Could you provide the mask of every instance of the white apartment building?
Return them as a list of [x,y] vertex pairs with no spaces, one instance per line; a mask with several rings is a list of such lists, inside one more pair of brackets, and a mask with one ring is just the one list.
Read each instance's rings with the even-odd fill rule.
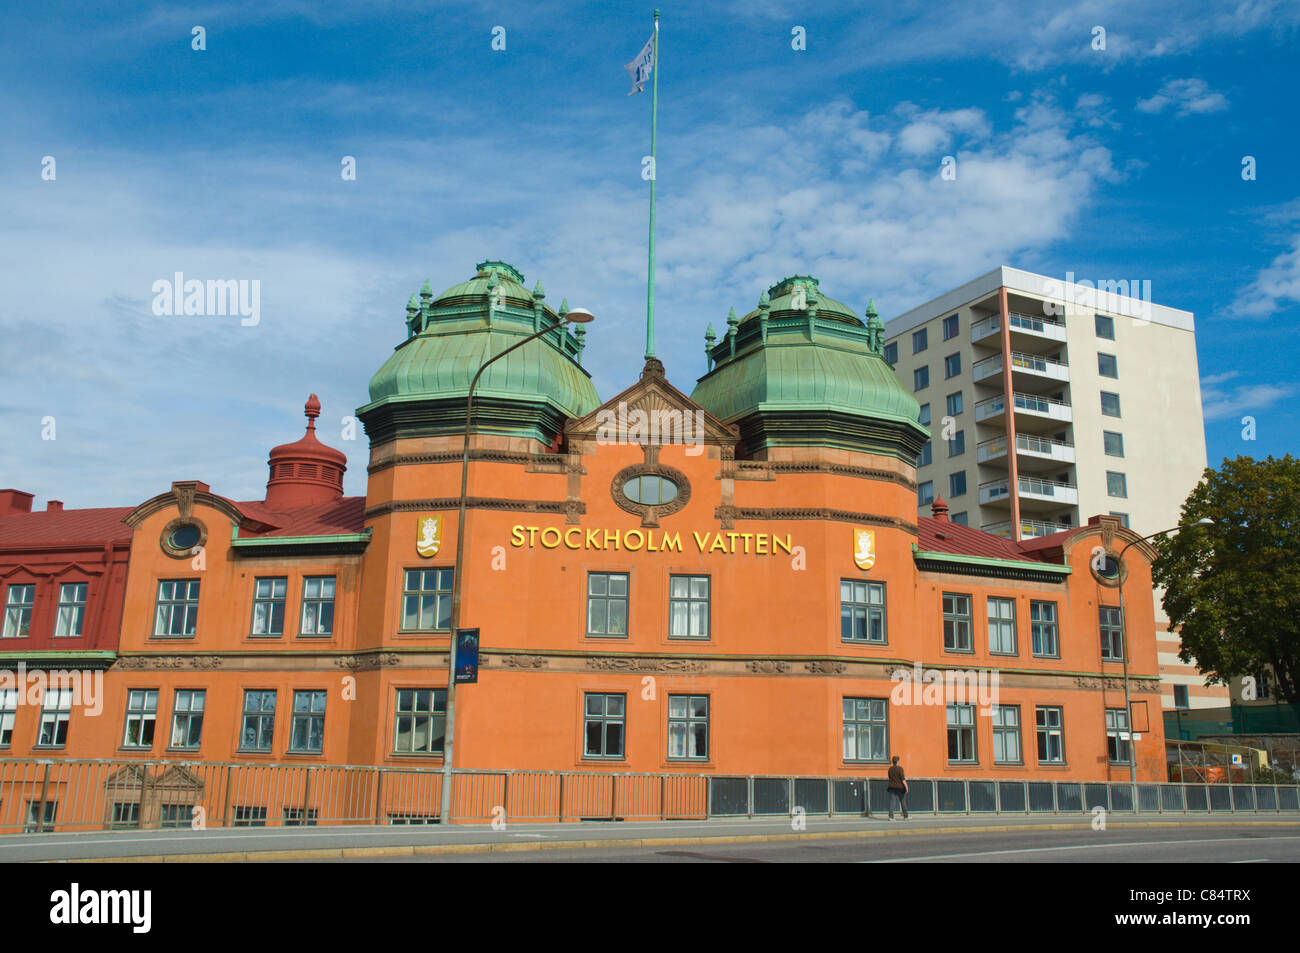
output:
[[[1002,266],[886,322],[886,358],[921,403],[922,419],[934,436],[918,461],[918,501],[923,508],[937,498],[947,500],[950,519],[1019,541],[1079,526],[1093,515],[1112,514],[1143,536],[1179,524],[1180,506],[1207,466],[1193,314],[1152,302],[1150,280],[1053,278]],[[1177,659],[1178,638],[1170,633],[1160,646],[1166,708],[1226,705],[1226,688],[1205,688],[1202,675]],[[1157,620],[1165,620],[1157,599]]]

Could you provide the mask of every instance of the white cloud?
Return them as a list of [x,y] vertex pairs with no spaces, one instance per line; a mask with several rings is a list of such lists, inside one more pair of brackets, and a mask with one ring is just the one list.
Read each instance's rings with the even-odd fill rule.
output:
[[1239,293],[1230,310],[1238,316],[1253,318],[1268,318],[1281,308],[1300,302],[1300,232],[1290,239],[1290,248],[1277,256]]
[[1294,395],[1297,390],[1296,385],[1257,384],[1245,385],[1232,388],[1224,388],[1210,382],[1217,379],[1224,380],[1236,377],[1234,373],[1202,379],[1202,401],[1204,418],[1208,421],[1234,418],[1244,414],[1255,415],[1270,409],[1278,402]]
[[[491,131],[355,141],[362,172],[353,184],[339,181],[337,153],[299,148],[287,159],[249,143],[180,155],[97,151],[92,162],[60,162],[58,182],[16,185],[0,228],[0,255],[17,276],[0,302],[0,337],[25,359],[8,365],[0,418],[0,467],[16,485],[78,505],[131,505],[181,479],[206,479],[217,493],[245,499],[262,497],[268,448],[301,436],[303,400],[314,390],[325,404],[320,436],[349,455],[348,493],[364,492],[367,444],[339,441],[339,419],[367,401],[366,382],[404,335],[403,305],[426,276],[439,290],[467,277],[482,258],[503,257],[546,284],[549,299],[588,306],[595,314],[584,362],[605,398],[636,379],[644,343],[645,189],[638,176],[640,145],[599,124],[590,135],[570,142],[521,132],[503,149]],[[990,267],[1047,249],[1079,221],[1100,182],[1115,178],[1110,152],[1055,105],[1040,97],[997,126],[977,109],[926,112],[910,107],[879,117],[834,99],[783,125],[730,113],[660,144],[657,345],[672,380],[688,392],[702,371],[703,327],[724,321],[730,304],[744,314],[768,285],[791,273],[813,273],[827,293],[861,313],[870,295],[886,318]],[[197,278],[261,278],[262,324],[241,328],[237,318],[157,318],[150,313],[151,283],[178,270]],[[903,134],[920,123],[934,123],[949,135],[959,168],[956,182],[939,178],[939,155],[913,152]],[[58,418],[58,441],[40,441],[40,418]]]
[[1179,117],[1221,111],[1228,108],[1229,102],[1223,94],[1210,90],[1205,81],[1195,78],[1168,80],[1156,94],[1149,98],[1137,100],[1136,107],[1139,111],[1150,114],[1157,114],[1172,105]]

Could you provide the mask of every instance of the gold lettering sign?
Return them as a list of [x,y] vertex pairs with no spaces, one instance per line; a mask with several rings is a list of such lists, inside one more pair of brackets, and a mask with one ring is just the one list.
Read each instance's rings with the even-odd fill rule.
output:
[[782,535],[765,532],[715,531],[692,531],[684,538],[682,533],[648,529],[617,530],[613,529],[569,527],[565,528],[516,525],[511,528],[511,546],[517,548],[530,548],[612,551],[682,553],[692,542],[699,553],[713,554],[777,556],[781,554],[792,555],[794,547],[790,533]]
[[422,557],[428,558],[436,555],[441,548],[442,520],[441,516],[426,515],[419,518],[417,522],[417,534],[416,547],[418,554]]
[[854,528],[853,533],[853,558],[857,567],[862,570],[869,570],[874,566],[876,559],[874,530],[859,528]]

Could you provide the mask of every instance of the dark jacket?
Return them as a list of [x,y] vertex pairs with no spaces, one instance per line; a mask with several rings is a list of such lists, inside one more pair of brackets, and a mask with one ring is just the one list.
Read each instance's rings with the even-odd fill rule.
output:
[[901,764],[893,764],[888,770],[888,783],[887,788],[890,790],[897,790],[901,791],[906,789],[904,771]]

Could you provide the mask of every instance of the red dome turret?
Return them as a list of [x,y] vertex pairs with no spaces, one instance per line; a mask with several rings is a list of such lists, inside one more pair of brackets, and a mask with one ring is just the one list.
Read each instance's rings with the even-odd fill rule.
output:
[[265,503],[270,508],[280,510],[299,508],[340,498],[343,493],[343,475],[346,470],[346,455],[321,443],[315,435],[315,418],[319,416],[321,406],[317,395],[312,393],[305,405],[304,412],[307,419],[306,434],[297,441],[272,448],[269,459],[270,475]]

